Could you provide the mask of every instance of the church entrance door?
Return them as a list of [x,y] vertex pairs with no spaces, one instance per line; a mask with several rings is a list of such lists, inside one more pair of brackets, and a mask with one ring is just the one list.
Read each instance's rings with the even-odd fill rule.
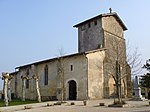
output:
[[77,91],[76,86],[76,82],[73,80],[72,80],[68,82],[69,84],[69,100],[76,100],[77,98],[77,93],[76,89]]

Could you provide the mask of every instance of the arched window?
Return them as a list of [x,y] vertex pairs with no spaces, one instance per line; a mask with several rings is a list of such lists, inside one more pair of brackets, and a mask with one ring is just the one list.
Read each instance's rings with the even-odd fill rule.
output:
[[48,66],[46,64],[44,71],[44,85],[48,85]]
[[[28,90],[29,86],[29,79],[26,79],[26,87]],[[28,69],[26,74],[27,76],[28,78],[29,76],[29,69]]]

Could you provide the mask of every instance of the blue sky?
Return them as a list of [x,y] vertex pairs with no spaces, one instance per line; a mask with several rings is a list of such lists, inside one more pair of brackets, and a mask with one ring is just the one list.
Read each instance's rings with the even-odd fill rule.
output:
[[[29,63],[54,57],[58,55],[58,49],[63,48],[67,55],[69,54],[77,52],[77,29],[73,28],[72,26],[80,22],[97,15],[103,13],[107,13],[110,6],[113,10],[113,11],[117,12],[125,24],[128,28],[128,31],[125,32],[125,37],[129,42],[132,49],[138,47],[139,51],[142,55],[143,65],[146,59],[150,58],[150,53],[148,48],[150,40],[149,35],[150,20],[149,22],[150,14],[150,8],[149,3],[150,5],[150,0],[115,0],[62,0],[16,0],[0,0],[0,74],[3,72],[13,72],[15,69],[15,67]],[[2,82],[0,79],[0,89],[2,89]]]

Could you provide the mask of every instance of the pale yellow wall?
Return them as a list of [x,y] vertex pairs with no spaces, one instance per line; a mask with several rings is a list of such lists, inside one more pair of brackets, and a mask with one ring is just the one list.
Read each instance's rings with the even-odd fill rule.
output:
[[112,97],[117,93],[115,91],[116,89],[114,85],[115,83],[114,79],[110,74],[109,78],[108,82],[109,80],[108,84],[109,90],[109,96]]
[[105,55],[104,51],[97,51],[99,52],[95,52],[87,54],[88,62],[88,95],[90,99],[95,99],[102,98],[103,96],[103,85],[104,81],[103,72],[103,62]]
[[[65,61],[65,77],[66,93],[66,99],[70,98],[69,97],[69,86],[68,82],[71,80],[72,80],[76,81],[77,87],[77,99],[81,100],[82,99],[87,99],[87,61],[85,55],[79,55],[77,56],[65,58],[64,63]],[[73,71],[70,71],[70,67],[71,63],[73,66]]]
[[[76,82],[77,86],[77,99],[87,99],[87,61],[85,55],[76,55],[78,56],[65,57],[62,61],[62,62],[64,65],[64,73],[65,91],[65,99],[68,99],[69,97],[69,87],[68,83],[70,80],[74,80]],[[45,96],[55,96],[59,99],[60,98],[60,94],[58,94],[59,81],[57,69],[58,70],[57,66],[58,62],[58,61],[56,58],[55,60],[47,61],[47,62],[35,65],[35,70],[36,74],[40,77],[39,81],[39,85],[41,94],[41,96],[47,97]],[[31,66],[26,66],[28,67],[21,68],[18,73],[17,76],[17,94],[18,98],[21,98],[22,96],[22,81],[21,76],[26,74],[27,69],[29,69],[29,77],[31,78],[33,74],[33,71]],[[36,99],[37,97],[35,86],[35,82],[32,78],[29,82],[29,87],[30,88],[26,89],[26,98],[29,99]],[[44,69],[47,64],[48,68],[48,85],[44,85]],[[73,71],[70,70],[70,66],[73,65]]]
[[[39,84],[41,95],[42,96],[56,96],[57,88],[56,89],[57,85],[57,61],[55,60],[53,61],[48,62],[41,64],[37,65],[37,73],[40,77]],[[44,72],[46,64],[48,67],[48,85],[45,85],[44,82]]]
[[121,26],[114,16],[105,16],[107,17],[102,17],[102,26],[104,30],[105,31],[109,32],[115,35],[123,38],[124,37],[124,33],[122,27]]

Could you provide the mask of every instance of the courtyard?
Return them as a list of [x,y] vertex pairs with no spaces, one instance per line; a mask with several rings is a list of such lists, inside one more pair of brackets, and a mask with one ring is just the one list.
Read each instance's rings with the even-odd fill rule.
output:
[[[68,102],[61,105],[55,105],[51,106],[52,103],[53,104],[57,102],[55,101],[44,102],[40,103],[28,104],[16,106],[1,107],[0,110],[0,112],[150,112],[149,100],[141,101],[133,101],[129,99],[125,99],[128,106],[122,108],[120,107],[108,107],[108,105],[113,103],[114,99],[103,99],[101,100],[92,100],[88,101],[87,105],[85,106],[83,105],[83,101],[65,101]],[[99,103],[103,103],[106,105],[102,106],[99,106]],[[25,109],[25,105],[26,106],[32,109]],[[76,105],[71,105],[69,104],[73,103]],[[50,106],[47,106],[47,104],[51,104],[50,105]]]

